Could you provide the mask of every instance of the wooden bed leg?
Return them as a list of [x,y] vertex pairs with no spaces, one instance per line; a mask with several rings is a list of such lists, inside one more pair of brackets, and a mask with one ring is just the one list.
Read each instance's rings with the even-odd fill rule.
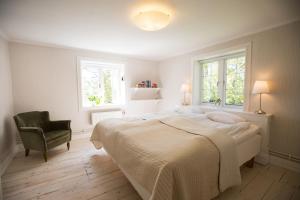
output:
[[254,158],[255,160],[254,156],[253,158],[246,162],[246,166],[250,168],[253,168],[254,166]]

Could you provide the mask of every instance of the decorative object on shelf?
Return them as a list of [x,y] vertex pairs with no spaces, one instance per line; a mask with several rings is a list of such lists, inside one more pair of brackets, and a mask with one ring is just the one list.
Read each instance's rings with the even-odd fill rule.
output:
[[158,88],[158,84],[156,83],[152,83],[152,88]]
[[154,82],[153,81],[153,84],[151,80],[145,80],[147,81],[142,81],[136,84],[135,87],[138,88],[158,88],[158,84]]
[[186,96],[188,92],[189,94],[190,90],[190,85],[186,83],[185,83],[181,85],[181,92],[185,93],[184,94],[184,96],[183,100],[182,105],[189,105],[189,103],[187,101]]
[[149,88],[151,87],[151,81],[149,80],[144,81],[146,82],[146,87]]
[[259,110],[255,111],[257,114],[265,114],[267,113],[263,111],[261,107],[261,95],[267,93],[269,93],[269,89],[267,81],[255,81],[252,92],[252,94],[258,94],[260,95],[260,99]]

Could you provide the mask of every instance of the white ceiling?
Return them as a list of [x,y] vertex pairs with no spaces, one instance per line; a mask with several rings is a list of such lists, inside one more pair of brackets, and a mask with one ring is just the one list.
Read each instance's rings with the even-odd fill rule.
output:
[[130,0],[0,0],[0,28],[10,40],[41,44],[65,46],[127,55],[152,60],[161,60],[176,55],[182,54],[210,44],[226,40],[281,24],[300,19],[300,0],[170,0],[176,9],[175,17],[169,26],[157,32],[146,32],[136,28],[130,20],[129,15],[130,6],[136,1]]

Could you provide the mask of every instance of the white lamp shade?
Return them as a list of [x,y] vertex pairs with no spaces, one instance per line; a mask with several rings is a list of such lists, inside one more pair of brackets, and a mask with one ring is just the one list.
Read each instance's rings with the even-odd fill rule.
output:
[[185,83],[186,84],[182,84],[181,86],[181,90],[180,88],[181,92],[190,92],[190,85]]
[[267,81],[255,81],[252,92],[252,94],[256,94],[269,93],[269,89]]

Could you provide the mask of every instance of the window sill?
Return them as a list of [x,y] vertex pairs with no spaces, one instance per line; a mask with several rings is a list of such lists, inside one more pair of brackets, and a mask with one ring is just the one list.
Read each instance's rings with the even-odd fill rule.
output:
[[204,103],[200,104],[201,107],[211,109],[223,111],[235,111],[242,112],[244,108],[243,106],[217,106],[213,104],[209,103]]
[[123,105],[105,105],[101,106],[87,107],[82,107],[81,106],[80,111],[93,111],[97,110],[101,111],[116,110],[120,110],[125,106]]

